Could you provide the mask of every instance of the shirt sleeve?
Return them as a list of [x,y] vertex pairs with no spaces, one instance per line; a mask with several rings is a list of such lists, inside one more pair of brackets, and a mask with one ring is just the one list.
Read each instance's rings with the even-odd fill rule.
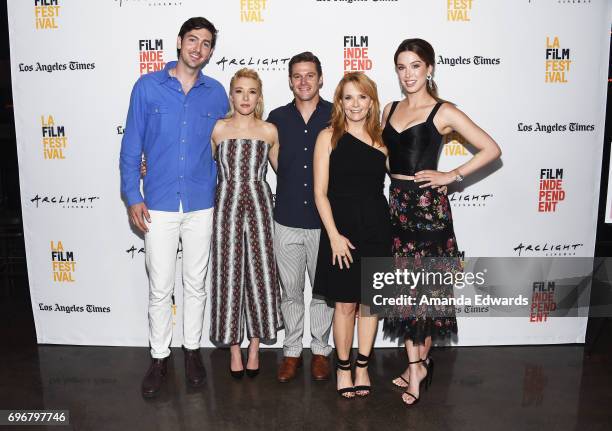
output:
[[144,144],[144,139],[146,120],[146,96],[141,78],[135,84],[131,94],[129,109],[127,117],[126,126],[121,145],[120,160],[121,191],[129,206],[143,202],[144,200],[140,190],[140,167]]
[[275,110],[274,110],[270,112],[266,121],[273,124],[278,128],[278,124],[276,123],[276,119]]

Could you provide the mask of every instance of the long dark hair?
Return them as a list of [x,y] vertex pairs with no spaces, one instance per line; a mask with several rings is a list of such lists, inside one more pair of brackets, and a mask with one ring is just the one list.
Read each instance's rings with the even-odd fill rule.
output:
[[442,101],[438,94],[438,87],[433,78],[435,71],[435,53],[434,49],[430,43],[422,39],[416,38],[412,38],[410,39],[406,39],[400,43],[394,55],[394,63],[397,67],[397,61],[399,56],[402,52],[409,51],[414,53],[419,56],[421,60],[425,62],[426,65],[432,67],[431,75],[432,75],[431,81],[426,86],[427,91],[432,97],[438,101]]

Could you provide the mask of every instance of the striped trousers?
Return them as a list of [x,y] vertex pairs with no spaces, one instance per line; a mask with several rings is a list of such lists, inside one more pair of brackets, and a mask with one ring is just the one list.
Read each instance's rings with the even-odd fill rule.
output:
[[[311,287],[314,282],[319,243],[320,229],[307,229],[288,227],[275,222],[274,247],[282,290],[281,303],[281,309],[285,326],[285,337],[283,345],[284,357],[300,357],[302,350],[302,341],[304,329],[305,300],[304,302],[305,272],[308,271]],[[328,356],[332,349],[328,342],[334,309],[326,304],[324,299],[312,298],[309,309],[310,325],[312,339],[310,348],[313,354]]]

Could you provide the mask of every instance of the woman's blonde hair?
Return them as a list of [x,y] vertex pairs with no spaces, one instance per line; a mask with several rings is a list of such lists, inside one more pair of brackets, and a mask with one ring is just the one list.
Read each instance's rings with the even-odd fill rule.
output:
[[[230,88],[229,90],[230,94],[233,92],[236,81],[240,78],[248,78],[252,79],[256,81],[259,94],[259,98],[256,105],[254,114],[256,119],[262,119],[264,111],[263,94],[263,84],[258,74],[255,70],[247,68],[242,68],[237,71],[233,76],[230,81]],[[230,109],[226,117],[227,118],[231,117],[234,113],[234,108],[233,103],[230,96]]]
[[345,74],[338,84],[335,91],[333,102],[332,114],[330,124],[332,130],[331,145],[332,149],[335,149],[340,138],[346,131],[346,118],[343,106],[342,99],[344,86],[348,83],[353,83],[365,94],[371,98],[372,104],[366,117],[365,128],[367,133],[373,141],[374,146],[380,147],[384,146],[382,139],[382,130],[380,124],[380,105],[377,92],[377,87],[374,81],[361,72],[351,72]]

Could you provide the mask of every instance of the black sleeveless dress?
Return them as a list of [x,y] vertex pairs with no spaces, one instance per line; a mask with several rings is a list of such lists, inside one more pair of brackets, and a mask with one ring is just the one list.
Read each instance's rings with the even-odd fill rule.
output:
[[328,196],[336,226],[341,235],[345,236],[356,248],[350,251],[354,261],[349,268],[339,269],[338,263],[332,266],[332,252],[329,237],[324,227],[321,232],[313,294],[325,297],[328,302],[351,302],[361,303],[361,257],[390,257],[389,242],[390,233],[387,201],[384,195],[384,183],[386,172],[386,155],[379,150],[367,144],[346,132],[339,140],[337,145],[330,155],[329,168]]
[[[463,270],[454,231],[451,209],[447,196],[432,188],[419,188],[420,183],[409,180],[400,180],[392,178],[389,193],[390,219],[391,223],[392,253],[396,260],[396,265],[400,267],[407,265],[415,269],[445,272],[455,272]],[[423,344],[426,336],[446,336],[457,332],[457,326],[454,306],[418,304],[423,295],[429,298],[453,298],[453,288],[445,285],[429,286],[401,292],[416,297],[417,303],[413,306],[406,306],[399,310],[399,316],[385,318],[383,329],[385,336],[392,339],[409,339],[418,344]],[[442,144],[442,137],[435,127],[433,120],[443,102],[437,102],[425,122],[414,125],[401,132],[396,131],[389,122],[399,102],[395,101],[392,106],[383,133],[383,139],[389,151],[390,174],[413,175],[422,170],[437,170],[438,160]]]

